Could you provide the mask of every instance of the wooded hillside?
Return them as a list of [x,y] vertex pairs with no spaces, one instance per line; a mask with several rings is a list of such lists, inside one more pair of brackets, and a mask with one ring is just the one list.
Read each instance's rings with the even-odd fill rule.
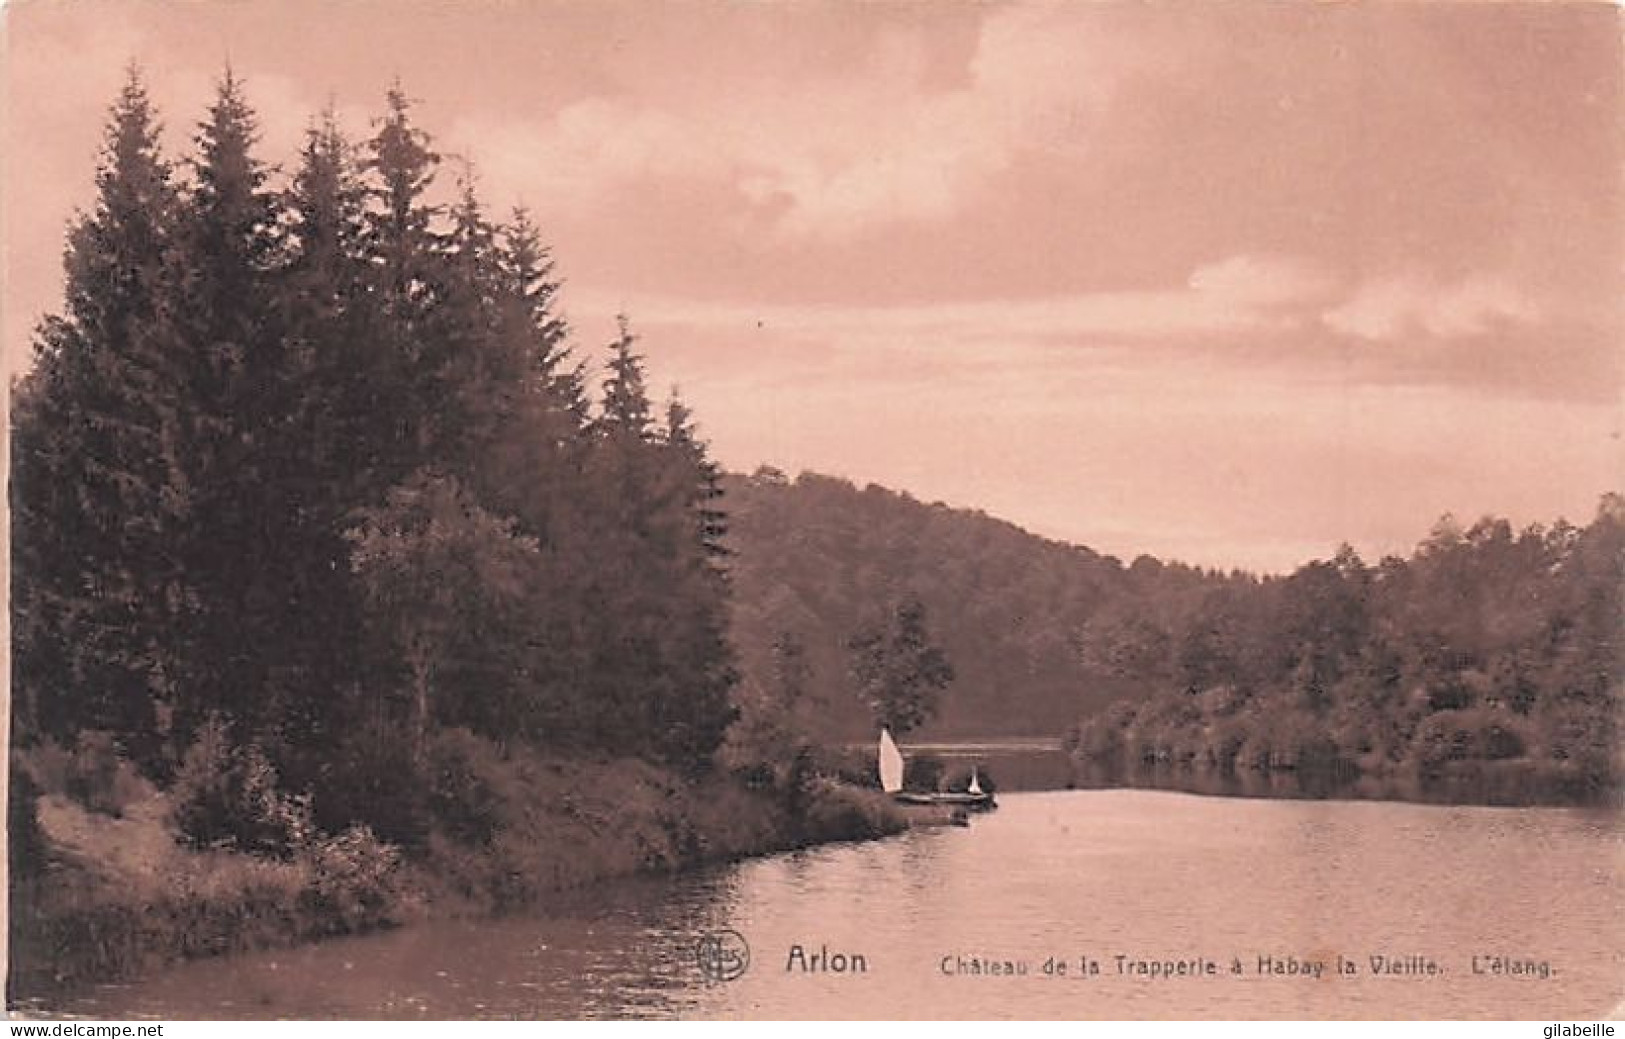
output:
[[898,602],[918,598],[956,675],[926,736],[1072,735],[1084,760],[1200,763],[1221,769],[1314,767],[1441,774],[1478,762],[1514,763],[1584,791],[1606,789],[1619,775],[1617,728],[1622,676],[1621,595],[1625,588],[1625,501],[1609,494],[1586,528],[1559,521],[1518,531],[1490,517],[1466,527],[1446,516],[1411,556],[1366,563],[1350,547],[1275,578],[1203,570],[1142,556],[1130,563],[1031,535],[1001,520],[831,478],[766,471],[725,482],[732,517],[734,636],[742,661],[744,710],[779,686],[785,640],[802,648],[804,683],[819,706],[813,713],[833,738],[865,739],[874,727],[854,693],[849,638]]

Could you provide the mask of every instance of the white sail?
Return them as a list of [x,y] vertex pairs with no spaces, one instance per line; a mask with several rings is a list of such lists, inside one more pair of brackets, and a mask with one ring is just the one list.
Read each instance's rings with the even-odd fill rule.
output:
[[888,793],[896,793],[902,789],[904,766],[903,758],[888,729],[883,728],[879,741],[878,760],[879,772],[882,789]]
[[979,782],[979,775],[976,769],[973,768],[973,772],[968,787],[968,792],[977,795],[982,794],[983,790]]

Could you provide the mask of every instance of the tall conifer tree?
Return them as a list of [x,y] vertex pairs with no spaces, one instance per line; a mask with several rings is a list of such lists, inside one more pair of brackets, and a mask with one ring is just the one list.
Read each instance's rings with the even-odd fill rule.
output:
[[19,731],[69,737],[84,729],[109,729],[124,735],[128,750],[149,768],[160,764],[160,706],[172,700],[178,684],[171,623],[187,609],[193,591],[170,553],[170,538],[194,491],[177,470],[183,432],[173,393],[174,365],[154,331],[164,306],[176,204],[171,168],[160,152],[156,116],[139,73],[132,69],[110,115],[93,208],[70,229],[65,259],[64,311],[44,321],[35,341],[35,367],[16,389],[13,426],[14,620]]
[[235,716],[259,728],[275,727],[289,695],[272,676],[287,650],[280,635],[286,624],[286,566],[267,566],[265,561],[285,558],[289,536],[286,473],[276,457],[287,400],[288,367],[271,281],[278,264],[277,199],[267,186],[268,171],[253,154],[258,129],[240,80],[228,69],[197,135],[193,187],[182,206],[172,262],[176,295],[163,330],[169,352],[186,374],[180,397],[187,431],[181,461],[196,502],[177,548],[199,591],[197,626],[187,625],[192,664],[180,704],[183,733],[213,711]]

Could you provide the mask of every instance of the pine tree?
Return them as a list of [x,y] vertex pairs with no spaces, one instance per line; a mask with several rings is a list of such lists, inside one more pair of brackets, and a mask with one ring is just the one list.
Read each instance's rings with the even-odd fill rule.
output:
[[364,257],[366,187],[357,179],[356,159],[331,106],[307,130],[298,165],[285,201],[291,218],[292,267],[321,276],[321,282],[331,294],[340,295],[355,279],[349,268]]
[[393,368],[380,347],[376,303],[368,288],[364,184],[360,181],[355,154],[329,109],[308,129],[297,167],[282,201],[285,263],[274,281],[283,368],[265,391],[278,394],[270,410],[280,418],[265,454],[273,461],[286,523],[279,566],[284,567],[285,656],[281,677],[292,694],[280,724],[285,746],[279,764],[291,782],[311,787],[316,765],[355,724],[362,662],[352,648],[360,642],[362,608],[349,577],[349,545],[344,536],[353,509],[379,500],[396,474],[380,462],[389,439],[372,419],[379,385],[388,385]]
[[[554,264],[525,212],[505,227],[489,219],[470,182],[446,210],[427,197],[439,161],[398,87],[358,160],[329,113],[311,128],[287,188],[273,192],[242,82],[228,70],[198,131],[184,189],[159,153],[154,114],[135,75],[113,107],[95,207],[70,233],[64,313],[41,326],[36,367],[15,389],[17,705],[21,738],[107,729],[151,772],[163,776],[212,717],[266,752],[267,767],[315,798],[324,825],[365,817],[366,792],[389,788],[403,760],[418,781],[436,727],[462,725],[499,742],[582,743],[694,770],[706,768],[734,714],[719,474],[680,399],[656,422],[631,324],[622,318],[598,406],[592,409],[559,312]],[[400,799],[400,833],[419,833],[420,790]],[[352,767],[343,753],[354,742],[379,751]]]
[[330,110],[308,131],[299,166],[284,199],[286,264],[276,283],[291,395],[279,408],[299,432],[306,452],[291,477],[299,480],[302,471],[314,494],[327,486],[331,500],[370,501],[379,487],[375,442],[365,418],[369,399],[381,377],[374,311],[366,280],[365,188],[358,178],[353,152]]
[[728,552],[724,543],[727,517],[721,508],[721,472],[697,434],[690,411],[674,390],[668,404],[662,441],[667,459],[663,479],[674,488],[664,502],[675,518],[666,579],[677,592],[668,623],[674,637],[672,658],[683,679],[677,702],[667,705],[659,730],[662,760],[687,769],[705,768],[737,716],[731,694],[737,679],[734,651],[728,635],[728,583],[721,562]]
[[709,457],[705,444],[698,439],[692,418],[692,412],[682,400],[674,387],[667,406],[665,429],[665,440],[672,450],[679,480],[686,480],[689,497],[687,503],[692,512],[698,543],[707,556],[719,562],[730,553],[725,543],[727,532],[727,514],[722,508],[722,469]]
[[485,485],[538,536],[569,522],[568,484],[576,477],[581,464],[589,413],[580,366],[570,364],[566,322],[555,312],[557,283],[552,262],[527,214],[520,209],[499,235],[495,255],[497,274],[497,326],[493,345],[513,379],[513,425],[489,459],[496,470]]
[[194,623],[184,626],[188,679],[178,706],[183,735],[216,711],[238,716],[257,729],[275,726],[289,693],[272,679],[292,648],[283,644],[286,608],[288,485],[277,455],[286,438],[280,435],[293,392],[270,279],[280,263],[277,198],[267,187],[268,171],[253,155],[258,129],[239,79],[228,69],[197,135],[193,187],[180,209],[172,265],[176,296],[161,330],[168,352],[183,373],[180,398],[183,408],[182,466],[194,503],[175,549],[199,593]]
[[44,322],[35,341],[35,367],[15,390],[13,415],[14,621],[19,732],[69,736],[85,729],[112,729],[146,768],[161,766],[161,705],[172,699],[182,678],[172,663],[173,621],[186,612],[193,593],[170,553],[173,527],[188,510],[193,489],[179,472],[176,457],[182,435],[171,361],[154,333],[167,293],[176,198],[170,166],[160,153],[157,119],[138,71],[132,70],[110,114],[94,207],[71,228],[65,259],[65,310]]
[[608,363],[609,373],[604,382],[599,428],[608,435],[646,440],[651,438],[653,430],[652,410],[647,391],[643,367],[644,358],[634,350],[638,338],[631,332],[629,317],[624,314],[617,316],[619,334],[611,346],[611,357]]
[[440,156],[432,150],[430,136],[415,127],[410,117],[411,103],[399,82],[386,94],[386,112],[375,135],[368,143],[367,171],[375,177],[369,221],[374,251],[393,301],[400,308],[422,300],[433,284],[423,277],[425,261],[435,253],[439,242],[433,226],[440,209],[423,199],[435,178]]
[[523,337],[524,349],[536,388],[546,395],[556,409],[572,416],[578,430],[588,419],[585,390],[580,367],[568,368],[567,323],[556,311],[559,284],[555,276],[555,262],[541,242],[540,235],[527,210],[517,208],[504,232],[500,262],[506,280],[507,298],[514,306],[513,327]]
[[412,123],[410,101],[398,83],[386,95],[386,112],[367,146],[363,168],[370,178],[366,220],[374,289],[380,304],[379,345],[393,368],[375,389],[374,419],[389,438],[381,461],[393,484],[422,466],[437,461],[446,424],[439,417],[445,402],[443,371],[449,350],[430,329],[444,291],[444,241],[436,226],[442,210],[425,197],[437,174],[440,156],[431,149],[431,138]]

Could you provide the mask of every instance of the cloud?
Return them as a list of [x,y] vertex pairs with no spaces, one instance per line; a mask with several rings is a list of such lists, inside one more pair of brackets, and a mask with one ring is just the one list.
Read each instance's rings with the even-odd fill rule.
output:
[[845,240],[902,222],[947,220],[1026,150],[1076,150],[1087,146],[1088,136],[1132,61],[1066,5],[1001,8],[987,12],[960,81],[945,84],[929,73],[925,36],[895,29],[878,35],[868,50],[864,67],[753,81],[749,90],[737,90],[720,77],[712,86],[670,95],[650,86],[576,100],[543,119],[504,121],[468,116],[455,131],[456,139],[477,143],[483,164],[505,182],[520,183],[565,206],[610,205],[617,195],[658,181],[695,180],[715,183],[776,233],[791,239]]
[[1089,382],[1116,371],[1157,370],[1163,379],[1211,379],[1217,371],[1237,371],[1279,387],[1365,387],[1400,393],[1416,387],[1450,386],[1487,396],[1593,404],[1617,399],[1620,371],[1616,337],[1608,328],[1534,304],[1531,292],[1485,276],[1459,279],[1432,290],[1422,280],[1351,283],[1328,267],[1298,256],[1243,253],[1197,266],[1170,285],[1137,290],[887,305],[760,303],[645,293],[608,293],[577,285],[570,295],[572,319],[590,343],[611,337],[614,313],[627,311],[671,376],[745,382],[902,385],[927,380],[958,380],[989,393],[1009,380],[1022,388],[1022,408],[1038,406],[1034,393],[1058,393],[1057,406],[1070,408],[1075,379]]
[[1533,324],[1542,316],[1539,309],[1524,291],[1504,280],[1485,276],[1474,276],[1449,284],[1413,277],[1389,277],[1368,282],[1346,300],[1321,314],[1324,325],[1336,332],[1370,342],[1399,340],[1423,334],[1442,340],[1470,338],[1485,334],[1503,326]]
[[1160,289],[1085,293],[1039,298],[886,306],[829,306],[754,304],[659,297],[614,297],[577,292],[572,307],[592,315],[628,311],[639,321],[704,328],[770,328],[777,332],[893,344],[928,341],[949,349],[956,341],[981,349],[988,343],[1018,344],[1038,340],[1111,342],[1178,339],[1250,331],[1286,331],[1297,325],[1294,309],[1325,296],[1330,282],[1310,265],[1287,259],[1241,255],[1196,268],[1183,286]]
[[1263,256],[1252,254],[1238,254],[1227,259],[1202,266],[1193,271],[1188,282],[1192,289],[1211,297],[1226,298],[1236,304],[1262,307],[1297,304],[1326,297],[1336,290],[1336,282],[1329,273],[1310,261],[1279,256]]

